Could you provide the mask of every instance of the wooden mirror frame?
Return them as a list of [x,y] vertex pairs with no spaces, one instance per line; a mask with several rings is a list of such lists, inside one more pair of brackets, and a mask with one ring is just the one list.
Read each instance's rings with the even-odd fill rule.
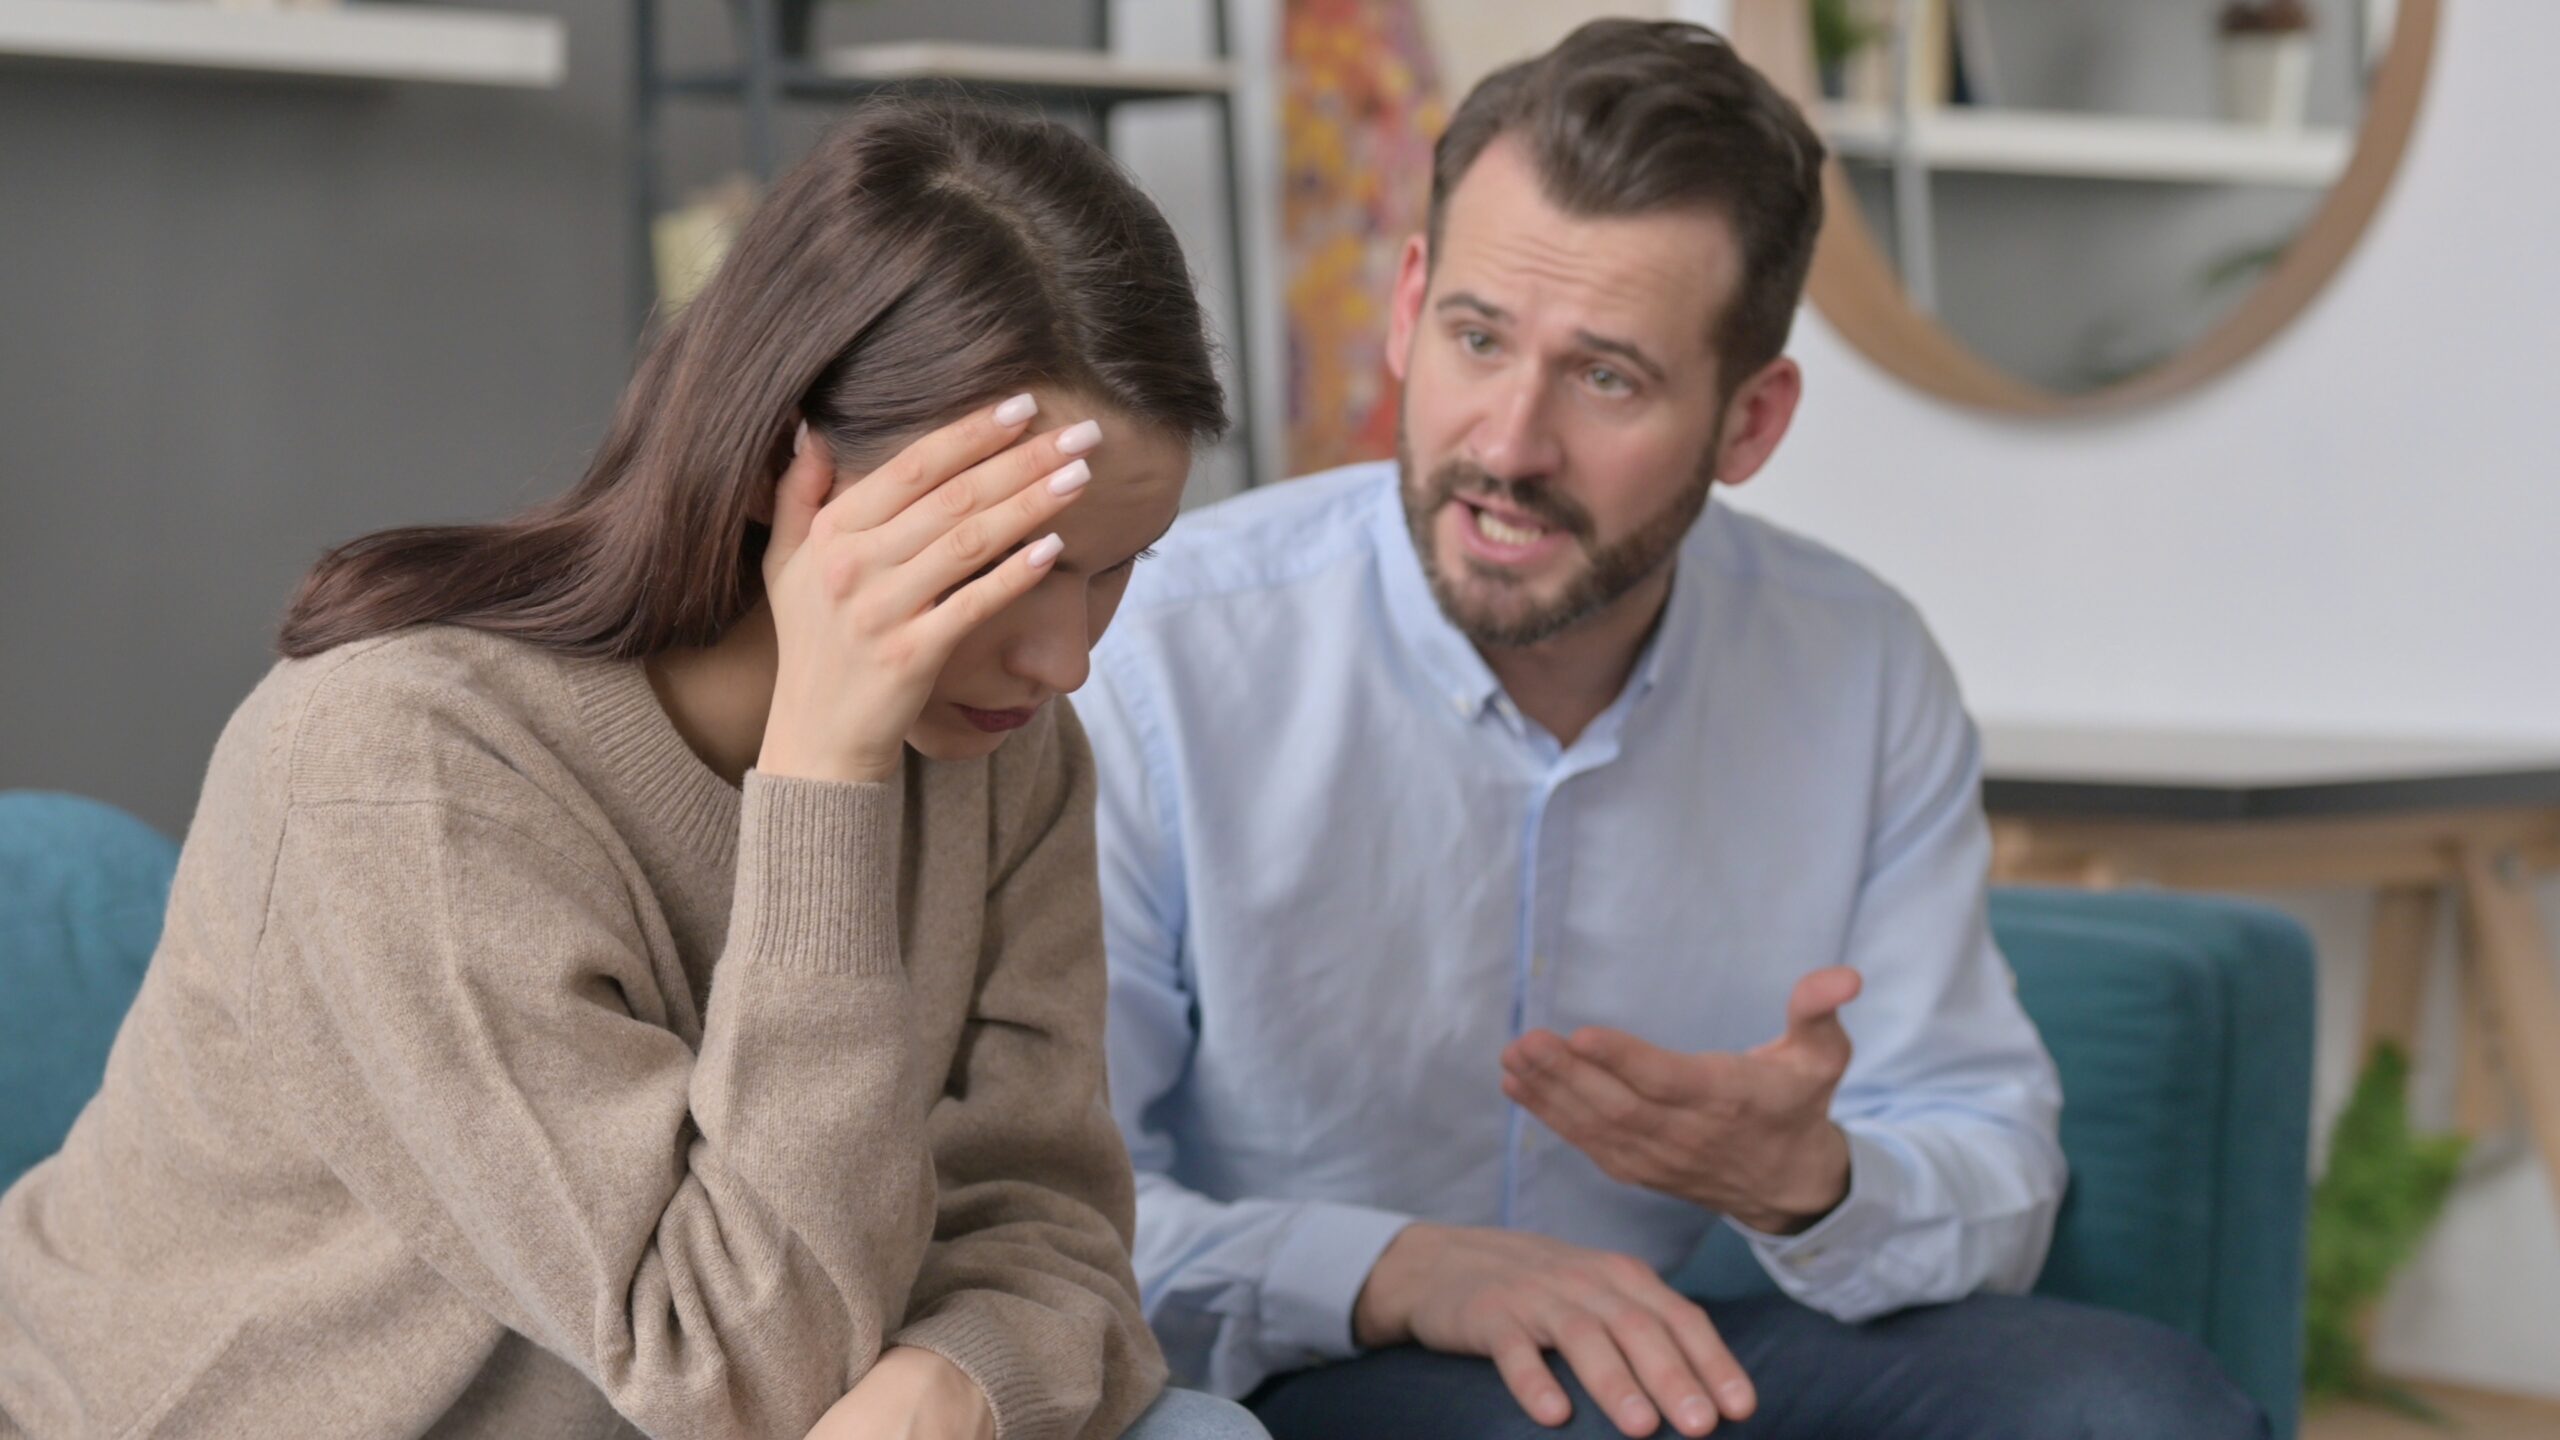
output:
[[[2155,367],[2088,393],[2068,394],[2018,378],[1987,360],[1910,302],[1895,268],[1872,234],[1836,150],[1824,163],[1825,220],[1808,283],[1808,296],[1835,330],[1883,368],[1925,392],[1969,406],[2017,415],[2061,418],[2119,411],[2177,395],[2238,365],[2292,321],[2329,281],[2361,238],[2399,168],[2423,98],[2437,38],[2442,0],[2400,0],[2390,47],[2376,69],[2349,164],[2267,275],[2198,341]],[[1737,49],[1813,117],[1821,99],[1804,0],[1734,0],[1730,35]]]

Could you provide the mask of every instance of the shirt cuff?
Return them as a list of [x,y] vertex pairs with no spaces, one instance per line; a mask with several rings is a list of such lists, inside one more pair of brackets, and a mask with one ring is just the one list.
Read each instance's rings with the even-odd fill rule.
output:
[[1746,1239],[1764,1269],[1784,1292],[1804,1303],[1835,1315],[1865,1311],[1860,1293],[1877,1287],[1880,1278],[1875,1269],[1880,1250],[1898,1226],[1897,1208],[1905,1189],[1899,1163],[1892,1152],[1855,1128],[1843,1127],[1850,1151],[1849,1193],[1828,1215],[1807,1230],[1793,1235],[1771,1235],[1728,1218],[1727,1222]]
[[1261,1329],[1266,1344],[1274,1350],[1299,1352],[1314,1360],[1343,1360],[1360,1352],[1353,1335],[1353,1313],[1358,1296],[1382,1252],[1414,1217],[1364,1206],[1332,1202],[1308,1202],[1299,1208],[1272,1254],[1270,1268],[1261,1288]]

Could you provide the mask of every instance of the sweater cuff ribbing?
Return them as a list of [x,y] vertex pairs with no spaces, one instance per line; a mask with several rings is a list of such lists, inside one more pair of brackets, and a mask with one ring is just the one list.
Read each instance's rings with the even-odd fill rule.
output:
[[805,780],[750,771],[744,783],[730,950],[796,970],[853,975],[899,973],[902,969],[897,908],[904,789],[897,781],[855,784]]
[[891,1335],[888,1344],[924,1348],[944,1357],[968,1375],[986,1395],[995,1418],[997,1440],[1061,1432],[1060,1416],[1057,1402],[1036,1366],[1026,1362],[1026,1351],[1041,1354],[1074,1354],[1091,1347],[1091,1337],[1058,1316],[1055,1337],[1019,1336],[984,1314],[963,1306],[949,1306]]

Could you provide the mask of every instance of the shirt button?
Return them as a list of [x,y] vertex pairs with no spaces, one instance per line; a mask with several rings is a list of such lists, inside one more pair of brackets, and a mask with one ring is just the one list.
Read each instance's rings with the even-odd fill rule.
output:
[[1460,715],[1468,714],[1469,708],[1466,696],[1459,693],[1453,693],[1450,697],[1453,710]]

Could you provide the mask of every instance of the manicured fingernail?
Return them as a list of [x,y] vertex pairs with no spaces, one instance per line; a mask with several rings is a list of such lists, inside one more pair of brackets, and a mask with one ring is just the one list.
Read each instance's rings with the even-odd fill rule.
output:
[[1051,534],[1026,546],[1024,553],[1027,563],[1034,569],[1045,568],[1056,560],[1063,549],[1063,541],[1058,535]]
[[793,454],[795,458],[806,453],[809,437],[809,426],[804,419],[799,424],[795,433]]
[[1048,477],[1046,484],[1051,494],[1063,497],[1078,491],[1090,481],[1091,474],[1088,462],[1078,459],[1061,468]]
[[1097,421],[1088,419],[1062,432],[1057,442],[1060,453],[1068,455],[1079,455],[1094,448],[1101,440],[1101,429]]
[[994,418],[1001,424],[1009,426],[1022,424],[1036,414],[1038,407],[1036,399],[1030,394],[1024,393],[1012,397],[1001,403],[994,412]]
[[1714,1421],[1716,1414],[1714,1407],[1703,1399],[1694,1399],[1683,1404],[1679,1413],[1679,1422],[1684,1429],[1702,1430]]

